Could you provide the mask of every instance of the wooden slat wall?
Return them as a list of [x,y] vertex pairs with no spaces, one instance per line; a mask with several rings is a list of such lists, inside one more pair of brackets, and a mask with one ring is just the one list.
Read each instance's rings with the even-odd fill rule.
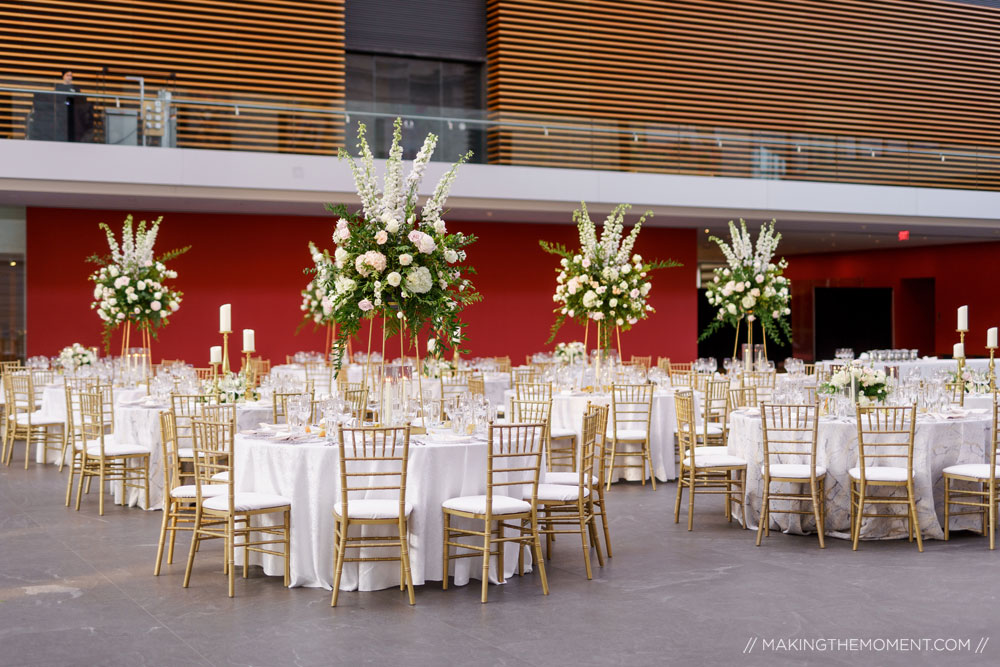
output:
[[[494,118],[510,122],[555,117],[578,125],[583,119],[598,119],[594,124],[601,133],[560,130],[552,118],[544,129],[514,129],[493,132],[490,143],[491,162],[605,169],[1000,189],[1000,9],[941,0],[488,0],[488,104]],[[764,144],[761,141],[776,140],[789,146]]]
[[[50,89],[64,67],[74,70],[74,81],[86,92],[138,94],[137,84],[123,78],[128,74],[145,76],[147,97],[166,87],[177,97],[244,103],[251,102],[323,109],[344,107],[344,0],[122,0],[19,0],[0,4],[0,80],[0,84],[35,84]],[[178,146],[331,154],[343,141],[343,128],[340,119],[321,113],[241,109],[237,116],[232,108],[178,106]],[[24,118],[31,108],[31,95],[0,93],[0,137],[23,138]],[[107,76],[100,75],[103,66],[111,68]]]

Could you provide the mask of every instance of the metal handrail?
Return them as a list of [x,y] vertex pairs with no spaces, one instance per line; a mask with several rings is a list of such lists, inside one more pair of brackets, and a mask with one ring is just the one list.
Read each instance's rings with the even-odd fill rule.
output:
[[[551,121],[502,120],[420,114],[416,113],[351,110],[334,107],[309,106],[171,97],[169,102],[174,105],[231,108],[237,116],[241,109],[290,112],[309,112],[341,117],[349,124],[351,115],[386,119],[400,117],[416,121],[462,123],[480,126],[485,129],[494,127],[508,129],[514,128],[539,130],[547,133],[552,130],[604,134],[631,134],[636,138],[690,139],[705,140],[707,134],[716,142],[744,143],[795,148],[798,152],[804,149],[840,149],[838,140],[816,139],[816,135],[799,141],[763,136],[745,137],[746,133],[756,131],[751,129],[722,131],[715,129],[702,133],[681,130],[633,129],[619,129],[597,125],[582,125],[555,119]],[[869,146],[858,148],[859,152],[875,151],[881,154],[914,155],[942,158],[957,158],[1000,161],[1000,153],[985,153],[947,149],[895,148],[885,145],[876,148]],[[92,93],[12,86],[0,86],[0,92],[41,93],[99,99],[114,100],[119,108],[121,100],[141,102],[141,97],[136,95],[105,93]],[[848,137],[859,142],[878,142],[886,144],[891,141],[909,141],[905,140],[890,140],[868,136]],[[593,119],[595,123],[628,123],[623,121]]]

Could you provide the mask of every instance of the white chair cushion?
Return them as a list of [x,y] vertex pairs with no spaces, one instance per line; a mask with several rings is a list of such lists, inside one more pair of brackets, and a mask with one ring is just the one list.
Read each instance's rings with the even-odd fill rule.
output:
[[[170,490],[170,496],[174,498],[193,499],[197,497],[196,486],[192,484],[175,487]],[[202,497],[213,497],[226,494],[229,486],[221,484],[219,485],[202,485]]]
[[[942,473],[974,478],[988,480],[990,476],[990,466],[986,463],[981,463],[977,464],[961,464],[945,467]],[[995,469],[995,477],[1000,478],[1000,464]]]
[[[709,422],[707,426],[707,435],[721,435],[724,431],[723,427],[720,423]],[[706,428],[704,424],[700,424],[697,428],[697,432],[700,434],[706,433]]]
[[551,430],[551,438],[555,439],[574,438],[576,437],[576,432],[571,429],[564,428],[560,428],[552,427]]
[[223,471],[212,475],[210,479],[214,481],[218,481],[227,482],[229,481],[230,477],[229,471]]
[[[547,484],[576,485],[579,483],[579,473],[575,472],[545,472],[543,475],[543,482]],[[597,476],[591,475],[591,484],[597,484],[598,480]]]
[[[35,411],[30,414],[30,421],[32,426],[62,426],[65,421],[45,414],[40,411]],[[29,422],[29,415],[22,413],[15,416],[17,424],[27,426]]]
[[[539,501],[569,501],[578,499],[579,486],[575,484],[571,485],[548,483],[540,483],[538,486],[538,492],[537,496]],[[589,496],[589,489],[584,487],[583,492],[584,497]],[[530,494],[525,498],[530,500]]]
[[[477,514],[485,514],[487,497],[483,495],[477,496],[466,496],[449,499],[442,504],[442,508]],[[531,504],[522,500],[502,495],[493,495],[492,514],[497,515],[530,512]]]
[[[149,450],[139,445],[131,444],[122,444],[106,441],[104,445],[104,454],[106,457],[115,456],[129,456],[150,455]],[[87,443],[87,456],[101,456],[101,450],[99,443],[96,440]]]
[[[810,466],[806,464],[770,464],[770,473],[772,477],[783,478],[810,479]],[[827,472],[825,467],[818,465],[816,467],[816,478],[824,476]]]
[[[234,494],[234,511],[241,512],[288,506],[291,504],[290,500],[280,495],[246,492]],[[205,500],[202,504],[204,508],[220,511],[228,511],[228,496],[223,495]]]
[[723,454],[728,454],[728,448],[725,446],[698,446],[694,448],[696,458],[700,456],[716,455]]
[[[617,439],[620,441],[634,441],[645,440],[647,436],[646,431],[641,429],[627,429],[619,428],[617,432]],[[615,437],[615,433],[613,429],[609,429],[607,433],[607,437],[611,438]]]
[[[873,482],[905,482],[907,479],[907,470],[901,467],[885,466],[880,467],[866,467],[865,471],[866,481]],[[851,467],[848,472],[851,479],[860,480],[860,467]]]
[[[748,464],[744,459],[724,453],[704,452],[700,454],[697,450],[702,448],[696,448],[695,453],[695,468],[744,466]],[[724,449],[722,448],[703,448],[706,449]]]
[[[349,519],[393,519],[398,517],[399,509],[399,500],[387,499],[353,499],[348,502]],[[338,516],[342,516],[343,507],[341,501],[334,504],[334,513]],[[409,516],[412,510],[412,506],[408,501],[404,507],[405,515]]]

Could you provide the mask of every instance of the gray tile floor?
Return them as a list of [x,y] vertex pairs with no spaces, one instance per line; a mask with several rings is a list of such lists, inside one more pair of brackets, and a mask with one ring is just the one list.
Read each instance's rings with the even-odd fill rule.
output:
[[[222,553],[219,545],[207,546],[197,562],[191,589],[182,589],[183,566],[175,563],[158,578],[151,576],[161,514],[112,506],[99,518],[93,494],[78,513],[62,506],[65,477],[50,466],[23,470],[16,455],[13,468],[0,467],[0,665],[463,665],[832,664],[997,664],[1000,659],[1000,632],[994,633],[1000,592],[1000,551],[990,552],[979,536],[960,535],[949,543],[928,541],[923,555],[905,541],[866,543],[854,554],[846,542],[831,538],[822,552],[813,537],[774,535],[757,549],[751,534],[725,522],[719,498],[699,499],[694,533],[672,522],[673,483],[659,485],[657,491],[635,484],[615,485],[609,497],[615,558],[587,582],[577,541],[560,537],[549,565],[551,596],[543,597],[535,574],[490,589],[490,603],[481,606],[476,585],[442,591],[437,583],[417,588],[417,606],[410,608],[399,590],[342,594],[338,609],[330,609],[328,590],[283,588],[280,580],[252,570],[250,580],[237,579],[237,598],[226,597],[226,580],[209,555]],[[781,639],[908,641],[907,651],[876,643],[873,650],[782,650]],[[925,639],[970,640],[970,647],[954,652],[917,651],[912,642]],[[989,637],[981,655],[975,650]]]

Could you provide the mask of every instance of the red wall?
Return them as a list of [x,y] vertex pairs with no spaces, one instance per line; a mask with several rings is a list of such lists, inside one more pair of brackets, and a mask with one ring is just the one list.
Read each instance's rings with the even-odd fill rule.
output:
[[[894,337],[896,347],[910,347],[909,342],[919,335],[918,327],[931,328],[933,332],[933,354],[951,356],[953,344],[959,340],[955,331],[958,306],[969,305],[970,332],[966,340],[966,353],[970,356],[985,356],[986,329],[1000,325],[1000,304],[995,287],[997,268],[1000,264],[1000,242],[931,247],[793,256],[788,258],[789,264],[786,274],[793,282],[793,318],[796,314],[795,300],[804,289],[811,290],[812,286],[845,286],[890,287],[894,289]],[[921,304],[911,302],[910,290],[904,288],[903,280],[912,278],[934,278],[934,321],[927,321],[919,315]],[[796,318],[793,322],[797,338],[811,325]],[[800,307],[798,315],[811,318],[811,311],[804,313]],[[811,298],[807,293],[804,297],[811,303]],[[932,353],[922,348],[921,353]]]
[[[180,276],[172,283],[185,294],[182,306],[153,344],[153,358],[182,358],[202,366],[207,364],[208,348],[221,342],[217,333],[219,304],[232,303],[233,329],[254,328],[259,354],[278,363],[294,351],[322,349],[325,334],[309,327],[294,335],[301,317],[299,292],[310,278],[301,271],[311,265],[306,244],[311,240],[321,247],[331,247],[332,219],[328,217],[268,216],[167,212],[156,243],[157,253],[190,243],[192,250],[170,263]],[[468,346],[473,356],[510,355],[515,361],[544,348],[551,323],[557,258],[540,251],[539,238],[575,246],[576,229],[570,225],[491,223],[453,223],[449,227],[478,235],[479,241],[469,248],[469,260],[479,273],[473,280],[485,299],[466,310]],[[93,285],[86,280],[94,266],[83,261],[91,254],[107,254],[106,240],[97,223],[104,221],[118,231],[127,211],[28,208],[27,216],[27,263],[28,355],[53,354],[71,342],[100,345],[101,321],[90,308]],[[635,250],[647,258],[674,258],[686,266],[656,273],[650,302],[659,311],[622,338],[623,355],[650,354],[689,360],[696,355],[695,231],[645,228]],[[583,328],[568,323],[558,340],[583,340]],[[160,213],[133,211],[136,220],[157,218]],[[237,335],[233,348],[239,348],[242,339]]]

